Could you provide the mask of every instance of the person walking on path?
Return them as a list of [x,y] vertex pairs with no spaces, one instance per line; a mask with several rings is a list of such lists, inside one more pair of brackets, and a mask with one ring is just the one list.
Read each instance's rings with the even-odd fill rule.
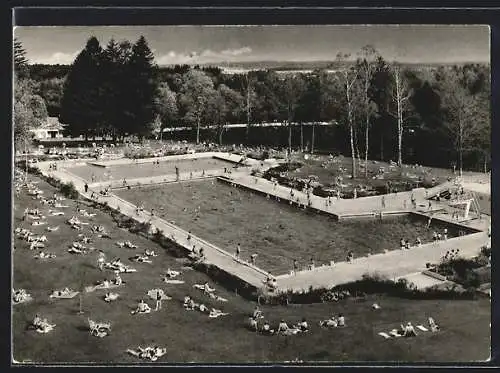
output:
[[255,253],[250,256],[250,261],[251,265],[255,266],[256,264],[256,260],[257,254]]
[[89,192],[88,191],[89,186],[88,185],[86,182],[84,186],[85,193]]
[[383,195],[381,199],[381,204],[383,209],[384,208],[385,210],[386,205],[385,200],[385,196]]

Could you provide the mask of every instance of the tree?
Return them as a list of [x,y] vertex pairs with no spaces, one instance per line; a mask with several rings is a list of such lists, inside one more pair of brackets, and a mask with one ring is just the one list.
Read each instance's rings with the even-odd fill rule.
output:
[[474,134],[478,133],[478,125],[477,118],[484,110],[484,106],[481,108],[479,95],[471,93],[464,78],[464,69],[456,68],[458,69],[449,69],[444,72],[445,76],[440,81],[440,91],[445,120],[444,124],[446,129],[453,138],[455,146],[458,150],[458,163],[460,175],[462,177],[463,165],[463,155],[464,151],[474,138]]
[[339,76],[343,89],[343,93],[345,98],[347,110],[347,122],[349,129],[352,164],[352,178],[356,178],[356,155],[354,142],[355,120],[355,102],[357,94],[356,89],[357,89],[356,85],[359,76],[359,72],[355,64],[350,64],[346,66],[346,60],[351,56],[348,54],[343,54],[339,53],[337,56],[337,62],[343,65],[340,72]]
[[60,121],[68,125],[66,130],[73,136],[86,135],[95,135],[103,121],[101,88],[101,56],[102,50],[96,37],[91,37],[87,42],[85,47],[76,58],[72,66],[65,83],[61,105]]
[[246,136],[248,140],[249,130],[251,125],[252,119],[252,109],[255,104],[257,97],[255,91],[253,87],[254,79],[251,72],[247,72],[244,76],[244,86],[242,87],[242,91],[245,97],[245,104],[246,120],[247,124],[246,129]]
[[288,134],[288,148],[289,154],[291,154],[292,146],[292,128],[293,122],[295,118],[296,111],[299,105],[299,101],[305,89],[304,81],[301,75],[287,75],[282,86],[284,90],[283,92],[284,102],[286,109],[286,121],[289,129]]
[[154,56],[144,36],[141,36],[132,48],[132,53],[127,64],[130,81],[128,96],[131,106],[127,109],[133,125],[131,132],[137,135],[141,138],[151,133],[151,129],[157,110],[156,106],[158,93],[157,67],[154,61]]
[[367,177],[368,167],[369,137],[370,122],[372,117],[376,111],[376,104],[371,100],[370,91],[377,65],[379,54],[372,46],[368,45],[361,48],[361,53],[356,62],[358,71],[359,71],[363,82],[363,107],[365,123],[365,177]]
[[404,78],[402,70],[400,65],[396,64],[393,67],[393,100],[396,107],[397,126],[398,152],[398,165],[402,167],[402,144],[405,122],[405,117],[409,103],[409,99],[411,95],[409,86],[407,80]]
[[200,70],[192,69],[187,72],[183,77],[183,82],[179,96],[179,103],[183,110],[183,120],[187,123],[193,125],[196,130],[196,143],[198,144],[200,140],[200,125],[207,113],[208,104],[215,94],[214,84],[210,77]]
[[27,79],[18,79],[14,78],[14,109],[13,113],[14,135],[14,140],[16,145],[19,146],[24,143],[25,144],[30,138],[30,129],[38,127],[45,123],[47,119],[47,109],[44,101],[40,96],[35,94],[33,90],[33,82]]
[[166,82],[160,84],[158,94],[156,107],[157,107],[160,123],[160,141],[162,138],[163,128],[169,126],[173,126],[178,117],[177,97],[176,97],[175,93],[171,90]]
[[22,42],[15,38],[14,37],[14,42],[13,47],[14,51],[13,56],[14,70],[18,77],[23,78],[27,76],[28,68],[28,60],[26,57],[26,52],[23,47]]
[[376,132],[380,137],[380,159],[384,161],[384,138],[388,132],[387,129],[391,128],[392,123],[390,123],[393,119],[390,115],[390,105],[392,98],[392,73],[390,67],[383,58],[384,57],[378,55],[369,94],[371,101],[375,103],[376,109],[374,121],[372,127],[372,132]]
[[209,104],[210,109],[212,113],[211,118],[216,125],[219,144],[222,145],[222,137],[225,130],[226,123],[230,121],[234,121],[240,114],[243,109],[244,104],[243,103],[244,100],[240,93],[230,88],[224,84],[221,84],[217,89],[215,94]]
[[37,84],[36,93],[43,98],[46,104],[47,108],[48,115],[54,117],[58,117],[60,113],[61,107],[61,102],[63,95],[65,80],[65,78],[50,78],[52,79],[42,80]]

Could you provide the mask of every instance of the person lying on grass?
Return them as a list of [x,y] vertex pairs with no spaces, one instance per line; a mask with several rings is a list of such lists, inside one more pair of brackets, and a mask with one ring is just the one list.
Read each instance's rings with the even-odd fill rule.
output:
[[47,253],[42,250],[39,253],[34,256],[37,259],[51,259],[56,258],[56,255],[52,253]]
[[37,314],[33,320],[31,324],[31,325],[37,332],[42,333],[47,333],[51,331],[57,325],[53,324],[51,324],[46,320],[48,319],[43,319]]
[[20,290],[14,291],[13,295],[13,299],[14,303],[22,303],[27,301],[31,299],[31,295],[27,293],[27,291],[23,289],[18,289]]
[[109,292],[105,294],[104,300],[109,303],[110,302],[115,300],[118,299],[119,295],[120,294],[114,293]]
[[209,309],[203,304],[199,304],[198,307],[197,307],[200,312],[205,313],[209,311]]
[[209,318],[217,318],[221,316],[227,315],[229,313],[225,313],[218,309],[212,308],[211,309],[209,314]]
[[148,256],[144,255],[143,255],[138,254],[134,256],[129,259],[136,262],[145,263],[152,263]]
[[169,267],[166,272],[165,277],[166,277],[170,279],[173,279],[181,274],[179,273],[181,272],[172,270]]
[[335,316],[332,317],[332,318],[325,320],[320,321],[319,324],[320,326],[325,327],[334,328],[338,327],[338,322]]
[[72,295],[76,295],[77,293],[67,287],[66,286],[63,290],[55,291],[49,296],[52,298],[56,298],[67,297]]

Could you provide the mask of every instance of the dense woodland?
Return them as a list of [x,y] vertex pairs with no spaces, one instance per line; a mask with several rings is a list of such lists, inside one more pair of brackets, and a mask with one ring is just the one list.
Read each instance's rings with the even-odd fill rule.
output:
[[[387,61],[372,46],[365,46],[355,57],[339,53],[336,60],[310,73],[280,74],[273,70],[250,71],[245,74],[225,74],[217,67],[179,65],[159,68],[144,36],[135,42],[111,40],[106,46],[101,46],[96,38],[91,37],[71,66],[29,64],[21,43],[16,40],[14,46],[15,78],[15,139],[19,142],[29,137],[27,129],[41,125],[47,116],[57,116],[67,127],[68,135],[88,137],[106,135],[119,140],[128,135],[135,135],[140,138],[161,136],[161,129],[174,126],[191,127],[194,141],[224,141],[228,123],[247,124],[245,131],[240,131],[236,142],[247,143],[252,136],[252,126],[259,123],[281,122],[287,138],[283,144],[291,148],[305,146],[305,141],[297,136],[304,123],[329,122],[329,126],[317,127],[316,137],[321,136],[321,148],[351,155],[354,163],[368,159],[393,159],[399,163],[409,162],[483,170],[489,169],[491,155],[490,86],[490,66],[482,64],[474,64],[431,66],[403,65]],[[311,149],[315,141],[314,136],[307,141]],[[214,131],[203,130],[208,125],[214,126]]]

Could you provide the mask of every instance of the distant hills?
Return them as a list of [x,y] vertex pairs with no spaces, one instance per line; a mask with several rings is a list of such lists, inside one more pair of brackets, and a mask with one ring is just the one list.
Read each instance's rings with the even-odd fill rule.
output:
[[[294,70],[336,69],[344,67],[353,63],[355,61],[349,61],[341,63],[334,61],[246,61],[244,62],[217,62],[198,64],[199,66],[208,67],[208,66],[221,68],[222,70],[231,71],[243,71],[265,69],[281,71]],[[464,62],[448,63],[402,63],[403,66],[414,67],[412,68],[419,67],[436,68],[440,66],[447,66],[469,64],[484,64],[483,62],[471,61],[462,61]],[[168,67],[173,65],[164,65]]]

